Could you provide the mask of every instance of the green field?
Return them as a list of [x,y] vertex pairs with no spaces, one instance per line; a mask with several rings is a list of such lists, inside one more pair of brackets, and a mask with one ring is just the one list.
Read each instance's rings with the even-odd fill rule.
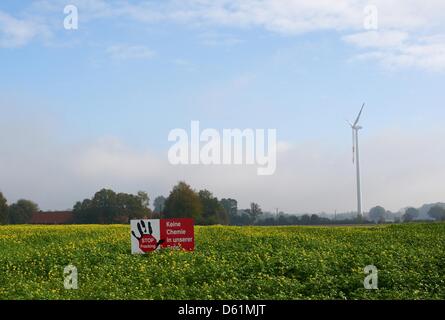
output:
[[[168,250],[141,256],[130,255],[130,239],[129,226],[116,225],[110,226],[0,226],[0,299],[445,299],[445,223],[352,227],[196,227],[196,251],[192,253]],[[63,283],[63,268],[70,263],[77,267],[79,275],[79,290],[65,290]],[[362,286],[365,275],[363,270],[366,265],[375,265],[378,269],[378,290],[367,290]]]

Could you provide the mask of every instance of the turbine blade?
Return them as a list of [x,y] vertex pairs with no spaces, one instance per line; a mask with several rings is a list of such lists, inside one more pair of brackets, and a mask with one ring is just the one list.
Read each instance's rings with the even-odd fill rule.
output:
[[356,126],[357,125],[359,121],[363,110],[365,105],[365,104],[364,102],[359,113],[357,117],[356,121],[355,121],[353,126]]

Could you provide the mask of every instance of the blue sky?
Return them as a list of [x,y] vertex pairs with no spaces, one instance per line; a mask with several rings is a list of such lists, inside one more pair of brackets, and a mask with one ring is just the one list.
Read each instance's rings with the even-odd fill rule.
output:
[[[345,211],[354,209],[354,169],[351,162],[351,134],[345,120],[354,118],[362,102],[366,102],[362,132],[364,201],[366,209],[378,203],[396,211],[404,206],[444,200],[440,188],[445,178],[440,165],[445,159],[443,138],[445,50],[444,15],[445,4],[437,0],[425,7],[421,1],[394,1],[392,8],[383,1],[375,1],[379,19],[378,30],[366,30],[363,26],[365,1],[219,1],[1,1],[0,6],[0,86],[1,132],[0,188],[10,201],[23,197],[34,199],[45,209],[65,209],[104,186],[127,192],[147,190],[153,198],[160,194],[166,195],[176,181],[184,179],[197,189],[209,188],[219,197],[235,197],[242,207],[255,200],[267,210],[278,208],[291,212]],[[276,128],[283,149],[279,154],[277,172],[273,177],[257,177],[250,168],[204,168],[170,167],[167,161],[168,133],[175,128],[189,128],[191,120],[199,120],[203,128]],[[77,5],[79,12],[79,30],[65,30],[63,7],[68,4]]]

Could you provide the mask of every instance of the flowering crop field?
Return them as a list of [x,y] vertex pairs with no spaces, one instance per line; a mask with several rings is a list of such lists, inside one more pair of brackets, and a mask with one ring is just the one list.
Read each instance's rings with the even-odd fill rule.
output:
[[[445,223],[440,223],[342,227],[238,227],[216,226],[195,228],[196,248],[195,252],[184,252],[170,249],[144,255],[130,255],[130,226],[119,225],[23,226],[0,226],[0,299],[445,299]],[[78,290],[68,290],[64,288],[64,267],[70,264],[76,266],[78,273]],[[365,290],[363,283],[365,276],[364,269],[369,264],[378,268],[378,290]]]

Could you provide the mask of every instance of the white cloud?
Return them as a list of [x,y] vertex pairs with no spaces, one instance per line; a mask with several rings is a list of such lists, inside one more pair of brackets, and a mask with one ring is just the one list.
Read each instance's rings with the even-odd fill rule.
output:
[[[242,1],[228,0],[188,0],[176,1],[163,1],[157,4],[142,2],[131,3],[125,2],[113,2],[109,5],[114,14],[124,16],[145,22],[165,20],[188,23],[248,28],[253,27],[259,27],[276,32],[287,34],[294,34],[322,30],[343,30],[350,31],[363,29],[363,23],[365,16],[364,8],[369,4],[369,0],[280,0],[246,0]],[[376,0],[371,3],[377,7],[379,15],[380,28],[385,29],[414,30],[444,27],[445,3],[441,0],[431,0],[427,3],[414,0]]]
[[[130,4],[120,2],[107,11],[114,11],[116,15],[125,16],[141,22],[170,21],[200,25],[226,26],[240,28],[261,28],[281,34],[292,35],[323,30],[337,31],[341,34],[354,32],[343,37],[346,42],[366,51],[360,54],[359,58],[376,60],[388,67],[415,67],[435,71],[444,69],[444,41],[432,40],[427,37],[436,34],[444,34],[445,12],[445,2],[440,0],[432,0],[427,3],[411,0],[376,0],[373,4],[378,8],[379,32],[364,32],[363,23],[366,16],[364,9],[370,2],[363,0],[340,0],[336,1],[322,0],[299,1],[295,0],[247,0],[243,1],[221,0],[186,0],[184,1],[167,1],[159,5],[143,3]],[[210,45],[234,45],[243,41],[239,37],[212,32],[207,32],[201,37],[204,43]]]
[[445,71],[445,38],[440,35],[414,38],[403,32],[392,31],[390,32],[373,31],[369,32],[359,33],[343,37],[344,41],[355,45],[360,48],[365,48],[368,50],[357,55],[356,58],[364,60],[373,60],[377,61],[388,68],[416,68],[434,71]]
[[98,141],[81,149],[75,159],[76,164],[73,168],[75,173],[84,178],[119,178],[132,180],[136,180],[156,176],[160,167],[164,164],[160,160],[148,152],[138,152],[124,145],[119,139],[113,138],[106,138]]
[[181,58],[176,58],[172,60],[172,64],[173,63],[176,65],[183,67],[193,67],[193,64],[189,61],[185,59]]
[[150,59],[155,56],[155,52],[147,47],[139,45],[113,45],[108,47],[106,51],[112,59],[122,61],[126,60],[143,59]]
[[[234,29],[250,29],[257,28],[284,35],[299,35],[303,33],[322,31],[334,31],[348,43],[362,50],[361,58],[379,60],[383,65],[401,67],[415,67],[430,70],[443,70],[443,51],[444,41],[425,40],[434,35],[445,36],[445,2],[441,0],[420,1],[416,0],[375,0],[371,3],[378,9],[379,33],[364,32],[364,21],[366,17],[365,7],[370,4],[368,0],[248,0],[241,1],[231,0],[170,0],[154,2],[136,1],[72,0],[72,4],[78,6],[81,23],[99,19],[117,19],[144,24],[163,23],[174,23],[190,25],[194,27],[204,27],[207,31],[202,38],[203,44],[231,46],[243,41],[242,37],[232,33]],[[25,21],[15,19],[4,14],[0,18],[2,40],[0,46],[19,46],[27,43],[36,36],[34,28]],[[66,2],[42,0],[34,2],[27,11],[28,15],[36,14],[44,20],[47,12],[59,15]],[[109,48],[113,55],[119,58],[147,58],[152,56],[152,52],[146,48],[122,48]],[[213,28],[229,27],[231,31],[230,36],[222,30],[213,33],[207,30]],[[383,46],[386,50],[374,50]]]
[[408,36],[407,32],[395,31],[369,31],[366,32],[349,35],[343,37],[343,40],[360,48],[377,48],[400,47],[407,40]]
[[278,141],[277,144],[277,152],[280,153],[284,153],[289,151],[293,149],[293,144],[287,141]]
[[199,35],[199,38],[202,43],[209,46],[217,46],[230,47],[236,45],[237,45],[243,42],[240,38],[229,34],[220,33],[212,31],[212,32],[208,31]]
[[35,38],[41,34],[48,32],[45,27],[32,20],[18,19],[1,11],[0,12],[0,47],[9,48],[20,47],[25,45]]

